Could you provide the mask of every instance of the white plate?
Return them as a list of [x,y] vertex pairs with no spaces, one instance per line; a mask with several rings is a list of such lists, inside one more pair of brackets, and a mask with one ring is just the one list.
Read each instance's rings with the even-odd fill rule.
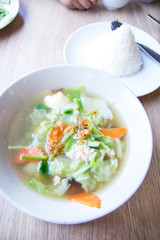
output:
[[[64,48],[64,55],[65,63],[69,64],[82,65],[88,66],[88,57],[87,53],[91,43],[99,37],[103,36],[107,34],[111,31],[110,26],[110,22],[96,22],[98,23],[93,23],[85,26],[75,31],[69,38],[66,42]],[[157,89],[160,85],[160,64],[150,58],[148,55],[141,51],[142,56],[144,64],[142,70],[137,73],[129,77],[117,78],[122,82],[138,97],[145,95]],[[160,54],[160,45],[155,39],[145,32],[135,27],[131,26],[136,41],[145,45],[151,48]]]
[[12,22],[15,17],[17,16],[19,9],[19,0],[11,0],[11,4],[0,4],[0,8],[2,8],[6,9],[9,13],[1,20],[0,21],[0,29],[2,29],[7,26],[10,22]]

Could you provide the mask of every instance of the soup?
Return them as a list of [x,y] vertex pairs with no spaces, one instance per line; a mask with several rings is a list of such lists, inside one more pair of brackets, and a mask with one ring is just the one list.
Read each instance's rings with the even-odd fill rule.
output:
[[112,181],[113,177],[117,175],[119,169],[124,157],[126,128],[122,124],[121,120],[115,111],[107,106],[106,101],[86,91],[84,87],[80,86],[73,89],[61,89],[44,92],[35,97],[29,101],[17,111],[10,124],[8,135],[8,155],[13,169],[18,176],[31,188],[41,193],[49,196],[68,197],[80,194],[81,196],[95,192],[103,186]]

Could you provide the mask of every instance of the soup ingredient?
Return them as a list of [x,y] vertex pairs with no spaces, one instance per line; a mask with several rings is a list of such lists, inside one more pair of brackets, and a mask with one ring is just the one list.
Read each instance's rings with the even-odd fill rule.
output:
[[138,72],[141,69],[142,65],[142,60],[141,56],[140,51],[134,39],[134,36],[129,25],[126,23],[119,28],[118,28],[114,31],[106,35],[100,37],[92,44],[88,53],[89,58],[88,63],[90,66],[94,67],[99,68],[114,76],[122,77],[129,76],[133,74]]
[[49,164],[45,161],[43,159],[40,163],[39,169],[39,173],[45,175],[47,175],[49,170],[48,165]]
[[126,128],[119,128],[105,129],[103,128],[98,131],[102,132],[105,136],[109,136],[115,138],[119,138],[123,137],[126,133]]
[[[9,11],[4,8],[0,8],[0,21],[7,15],[9,14]],[[11,0],[0,0],[0,3],[5,4],[10,4],[11,2]]]
[[33,187],[34,187],[40,192],[48,192],[48,189],[46,189],[46,185],[40,182],[35,179],[32,179],[28,184]]
[[92,109],[93,111],[93,105],[94,107],[100,114],[104,116],[104,118],[110,119],[114,118],[113,117],[111,110],[106,106],[106,103],[104,99],[91,98],[87,97],[81,97],[82,103],[85,107],[85,108],[87,111],[87,112],[91,113]]
[[2,8],[0,8],[0,21],[9,13],[6,9]]
[[39,160],[43,159],[47,160],[47,156],[35,155],[30,155],[32,154],[28,155],[22,155],[22,159],[28,159],[33,160],[31,159],[35,160]]
[[68,198],[68,200],[82,204],[92,207],[100,208],[101,206],[101,201],[98,196],[95,195],[90,193],[78,193],[80,194],[70,195]]
[[61,109],[64,106],[70,102],[69,98],[65,96],[62,92],[59,91],[58,93],[50,95],[45,96],[44,101],[45,105],[49,107],[50,108],[57,108]]
[[18,146],[8,146],[8,149],[13,150],[25,148],[27,146],[20,146],[16,145]]
[[49,132],[48,137],[48,145],[49,149],[50,149],[62,139],[64,135],[64,130],[65,130],[67,126],[65,123],[61,123],[58,125],[54,125]]
[[83,161],[88,162],[91,160],[91,157],[94,151],[94,149],[90,149],[89,147],[85,145],[80,145],[82,146],[76,146],[70,150],[66,153],[66,156],[72,159],[74,159],[79,160],[79,159]]
[[70,195],[76,194],[84,192],[84,190],[81,185],[81,184],[77,182],[74,180],[73,180],[69,183],[71,183],[71,185],[68,191]]
[[73,111],[73,109],[67,109],[63,111],[65,112],[63,113],[67,114],[71,114]]
[[45,105],[41,103],[37,105],[36,104],[35,109],[39,110],[43,109],[48,110],[51,109]]
[[11,2],[11,0],[0,0],[0,3],[6,4],[10,4]]
[[[114,128],[114,115],[104,99],[89,96],[89,95],[82,86],[70,89],[61,89],[57,91],[51,91],[51,94],[46,96],[37,103],[32,106],[30,116],[29,126],[25,134],[23,124],[26,125],[24,121],[21,127],[16,123],[15,133],[21,134],[17,137],[16,146],[10,145],[8,148],[13,151],[17,152],[14,157],[13,162],[26,177],[29,181],[28,184],[39,192],[51,195],[61,196],[65,194],[68,196],[72,194],[71,200],[78,201],[86,205],[91,206],[100,207],[99,198],[94,195],[90,194],[95,191],[100,183],[110,181],[112,177],[116,174],[119,164],[123,156],[124,144],[123,136],[126,132],[126,128]],[[52,105],[53,98],[58,105],[58,111],[56,106]],[[45,100],[49,98],[49,102]],[[79,193],[83,195],[75,195]],[[22,128],[22,134],[20,131]],[[12,133],[14,133],[12,128]]]
[[[30,161],[37,161],[41,160],[44,156],[44,152],[40,149],[39,149],[36,147],[26,147],[28,148],[23,148],[15,155],[14,160],[13,159],[14,164],[18,164]],[[38,154],[38,158],[37,156]]]

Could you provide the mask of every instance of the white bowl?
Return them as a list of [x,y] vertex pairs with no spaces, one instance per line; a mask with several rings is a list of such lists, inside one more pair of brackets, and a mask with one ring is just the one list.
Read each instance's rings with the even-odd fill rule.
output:
[[[93,220],[103,216],[118,208],[130,198],[140,186],[148,170],[150,164],[152,153],[152,133],[149,121],[146,113],[143,107],[137,98],[120,82],[105,73],[95,69],[77,66],[62,65],[50,67],[36,71],[25,76],[8,87],[0,96],[0,124],[1,128],[0,141],[0,167],[1,171],[0,178],[0,189],[3,196],[16,207],[26,213],[42,220],[59,224],[76,224]],[[93,208],[78,204],[65,200],[59,201],[54,198],[53,199],[44,197],[27,188],[16,176],[8,164],[6,152],[6,135],[8,126],[11,119],[16,110],[20,106],[33,96],[45,90],[58,88],[79,86],[83,85],[90,91],[100,95],[107,100],[114,102],[114,106],[122,117],[124,119],[125,125],[128,131],[127,136],[127,152],[125,161],[121,170],[113,182],[103,191],[98,194],[99,198],[101,199],[102,205],[100,209]]]
[[111,10],[116,10],[116,9],[124,7],[129,1],[130,0],[101,0],[101,1],[105,7],[106,9]]

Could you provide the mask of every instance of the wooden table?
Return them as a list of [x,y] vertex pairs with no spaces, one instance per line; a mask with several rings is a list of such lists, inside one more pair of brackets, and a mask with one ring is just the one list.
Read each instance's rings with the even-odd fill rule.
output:
[[[80,27],[90,23],[102,21],[110,21],[118,19],[123,22],[127,22],[147,32],[160,43],[160,27],[147,18],[146,14],[150,14],[160,19],[160,2],[158,1],[148,4],[142,3],[138,1],[130,1],[128,5],[121,9],[114,11],[107,11],[100,3],[92,9],[88,11],[68,10],[56,0],[20,0],[20,6],[19,13],[15,20],[0,32],[0,91],[4,89],[7,85],[23,75],[28,73],[36,69],[51,65],[60,64],[64,64],[63,53],[63,47],[65,42],[71,33]],[[112,213],[106,216],[94,221],[78,225],[72,225],[70,226],[47,223],[29,216],[18,210],[9,203],[0,195],[0,240],[43,240],[47,239],[66,240],[125,240],[138,240],[145,239],[160,240],[160,149],[160,89],[158,89],[151,94],[141,97],[140,100],[147,112],[152,126],[154,143],[153,154],[151,165],[147,175],[142,185],[129,201]]]

